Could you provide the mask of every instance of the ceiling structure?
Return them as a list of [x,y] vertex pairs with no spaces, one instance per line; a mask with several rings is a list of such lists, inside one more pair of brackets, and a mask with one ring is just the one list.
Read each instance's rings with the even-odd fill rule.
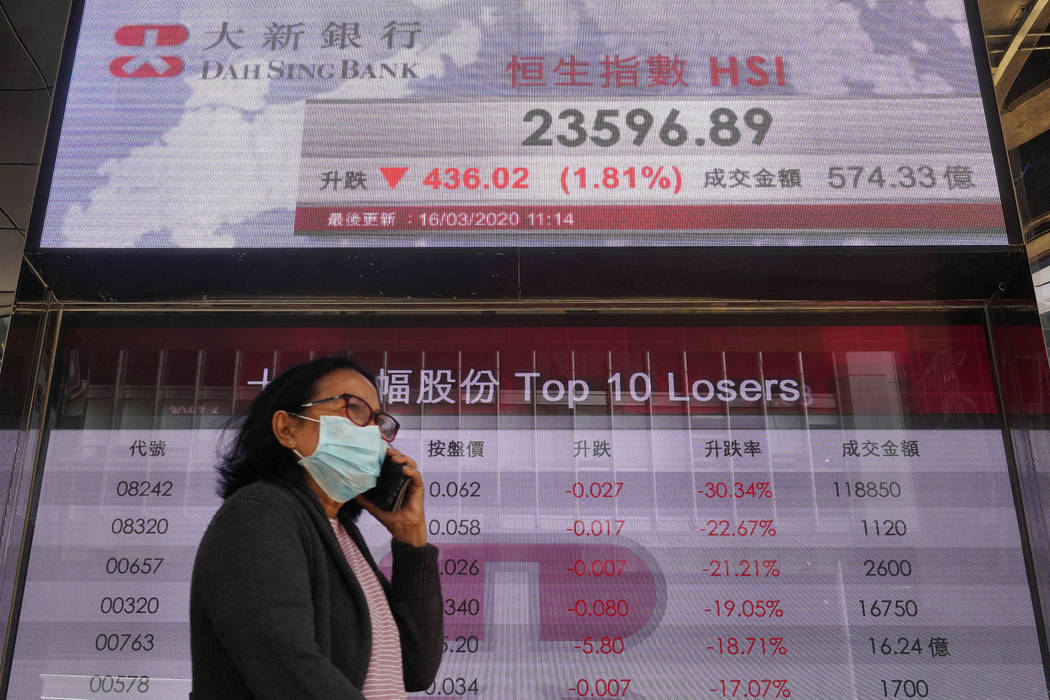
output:
[[[22,257],[54,87],[58,71],[71,0],[0,0],[0,181],[0,305],[10,307]],[[1050,130],[1050,0],[978,0],[1008,149],[1015,149]],[[897,0],[845,0],[851,2],[873,2]]]
[[1000,109],[1005,140],[1009,151],[1050,129],[1050,34],[1046,31],[1050,23],[1050,0],[1035,0],[1003,2],[999,0],[985,0],[980,4],[996,96]]

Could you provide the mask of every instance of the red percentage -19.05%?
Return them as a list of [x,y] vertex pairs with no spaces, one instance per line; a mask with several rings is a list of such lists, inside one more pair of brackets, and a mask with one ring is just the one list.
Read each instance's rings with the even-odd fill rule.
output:
[[710,613],[718,617],[739,617],[750,618],[783,617],[784,613],[780,600],[775,599],[767,600],[716,600],[713,607],[704,609],[704,613]]

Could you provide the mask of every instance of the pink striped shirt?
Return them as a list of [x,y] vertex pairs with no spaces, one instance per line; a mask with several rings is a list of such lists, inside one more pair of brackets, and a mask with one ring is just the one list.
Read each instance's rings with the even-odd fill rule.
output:
[[372,625],[372,651],[362,692],[367,700],[404,700],[406,696],[404,686],[399,632],[380,582],[360,551],[338,520],[329,519],[348,564],[364,592]]

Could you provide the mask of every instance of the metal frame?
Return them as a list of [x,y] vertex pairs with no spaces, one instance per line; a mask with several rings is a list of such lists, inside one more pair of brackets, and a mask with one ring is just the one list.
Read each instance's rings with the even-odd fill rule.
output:
[[[410,315],[417,314],[466,315],[496,312],[509,315],[563,315],[579,312],[601,312],[610,314],[783,313],[825,313],[947,311],[983,309],[988,302],[979,299],[947,300],[861,301],[766,301],[735,299],[676,298],[626,299],[619,298],[597,299],[488,300],[478,301],[440,299],[386,300],[352,298],[302,298],[294,299],[163,302],[97,302],[83,301],[57,302],[64,311],[70,313],[154,314],[159,313],[194,314],[209,313],[317,313]],[[15,313],[40,312],[46,305],[38,302],[17,302]],[[998,302],[1019,310],[1032,309],[1030,299],[1011,299]]]
[[62,330],[63,310],[50,295],[38,312],[40,318],[32,365],[32,383],[26,395],[15,453],[11,461],[10,479],[6,492],[0,524],[0,571],[8,572],[0,581],[0,627],[4,632],[2,652],[0,656],[0,697],[5,696],[17,621],[17,612],[21,607],[22,586],[28,559],[25,555],[26,545],[32,540],[33,520],[30,516],[36,505],[31,502],[41,475],[42,455],[46,444],[48,411],[55,365]]

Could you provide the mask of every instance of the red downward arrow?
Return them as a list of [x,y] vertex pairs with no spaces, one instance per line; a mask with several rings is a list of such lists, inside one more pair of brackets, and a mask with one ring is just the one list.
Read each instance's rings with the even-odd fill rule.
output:
[[380,167],[379,169],[391,188],[396,188],[402,178],[407,171],[409,167]]

